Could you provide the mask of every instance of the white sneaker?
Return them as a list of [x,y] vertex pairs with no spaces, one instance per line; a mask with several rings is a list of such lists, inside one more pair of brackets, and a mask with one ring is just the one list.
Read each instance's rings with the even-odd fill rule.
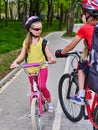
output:
[[48,112],[54,112],[54,107],[52,103],[50,105],[48,102]]

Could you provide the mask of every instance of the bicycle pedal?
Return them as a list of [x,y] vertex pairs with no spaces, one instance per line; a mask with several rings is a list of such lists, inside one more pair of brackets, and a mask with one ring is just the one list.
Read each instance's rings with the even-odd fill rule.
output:
[[84,116],[84,119],[87,120],[89,119],[88,116]]
[[28,92],[26,96],[29,98],[32,94],[30,91],[29,94]]

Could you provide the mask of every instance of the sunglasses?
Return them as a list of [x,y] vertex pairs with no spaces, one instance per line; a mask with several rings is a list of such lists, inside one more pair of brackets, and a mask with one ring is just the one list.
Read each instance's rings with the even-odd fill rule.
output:
[[31,28],[32,30],[37,31],[41,30],[43,28]]

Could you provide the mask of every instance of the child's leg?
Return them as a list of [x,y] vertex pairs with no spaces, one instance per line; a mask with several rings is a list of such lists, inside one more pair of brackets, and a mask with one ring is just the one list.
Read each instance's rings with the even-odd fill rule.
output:
[[38,78],[38,80],[40,84],[39,86],[40,86],[41,91],[46,99],[48,103],[48,112],[54,112],[54,107],[51,101],[51,98],[50,93],[46,86],[46,84],[48,73],[48,69],[46,68],[42,69],[41,68],[40,74]]
[[49,102],[51,102],[51,98],[49,90],[47,88],[46,84],[48,73],[48,69],[47,68],[43,68],[43,70],[42,68],[38,77],[38,81],[40,88],[40,89],[44,96],[47,100]]
[[84,102],[85,92],[84,88],[85,76],[84,72],[80,69],[78,72],[78,78],[79,90],[77,95],[74,95],[73,98],[72,96],[70,100],[75,103],[82,105],[86,104]]
[[81,70],[79,70],[78,73],[78,80],[79,88],[79,92],[78,93],[80,97],[85,97],[85,92],[84,88],[85,76],[84,72]]
[[31,92],[33,92],[33,77],[29,76],[29,78],[28,76],[29,80],[31,87],[30,85],[31,89]]

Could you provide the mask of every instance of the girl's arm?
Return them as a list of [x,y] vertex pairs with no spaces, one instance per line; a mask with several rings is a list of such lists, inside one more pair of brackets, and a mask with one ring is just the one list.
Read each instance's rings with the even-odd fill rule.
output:
[[21,51],[19,56],[14,60],[10,67],[11,68],[15,68],[17,65],[18,64],[23,61],[26,54],[26,48],[24,46]]
[[80,42],[82,38],[81,38],[78,36],[76,36],[72,41],[71,43],[64,47],[64,48],[61,53],[61,54],[65,54],[74,49],[75,46]]
[[46,45],[45,50],[45,52],[50,64],[52,64],[56,63],[56,61],[53,57],[49,49],[48,45]]

